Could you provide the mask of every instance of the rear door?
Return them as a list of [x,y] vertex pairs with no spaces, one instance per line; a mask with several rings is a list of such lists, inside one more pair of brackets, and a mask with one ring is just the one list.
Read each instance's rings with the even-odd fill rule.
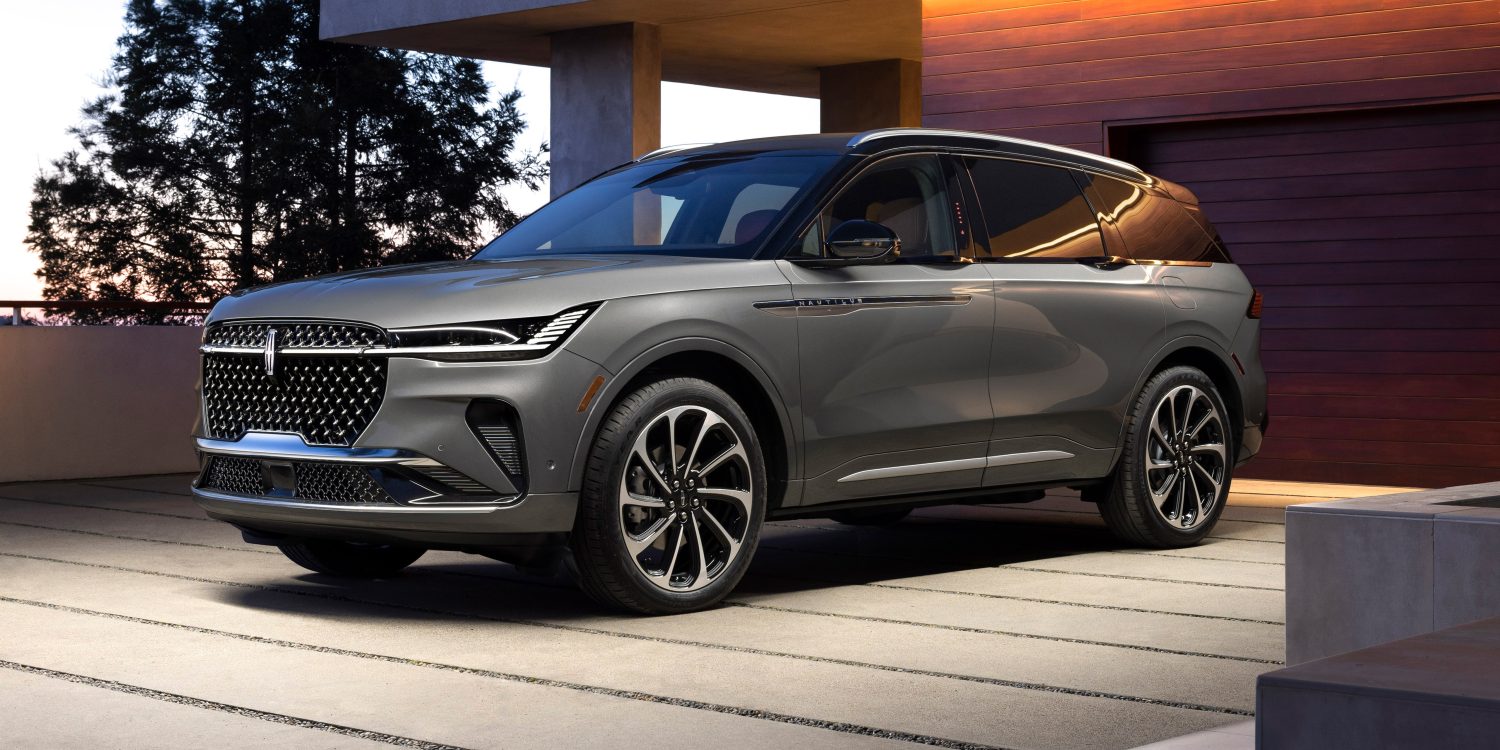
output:
[[805,236],[801,258],[820,255],[822,235],[841,222],[855,219],[879,222],[895,230],[902,242],[899,262],[817,269],[791,260],[778,260],[792,284],[793,296],[778,312],[797,316],[808,503],[979,487],[992,419],[988,379],[994,311],[991,276],[969,258],[969,234],[960,217],[954,172],[936,155],[895,156],[872,164],[833,199]]
[[1112,262],[1097,218],[1073,173],[1061,167],[1002,158],[963,156],[980,209],[975,233],[981,265],[995,280],[996,321],[989,372],[990,395],[995,413],[984,484],[989,486],[1103,476],[1109,469],[1121,432],[1125,408],[1161,336],[1165,315],[1149,267]]

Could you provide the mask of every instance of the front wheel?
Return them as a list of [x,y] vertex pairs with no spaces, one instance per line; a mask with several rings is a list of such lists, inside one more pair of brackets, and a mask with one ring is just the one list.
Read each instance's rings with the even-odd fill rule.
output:
[[279,547],[283,554],[298,565],[318,573],[351,578],[384,578],[396,575],[425,554],[426,549],[380,544],[370,544],[336,541],[283,542]]
[[620,401],[603,423],[587,463],[572,544],[580,584],[587,594],[603,603],[650,614],[679,613],[706,608],[722,600],[743,576],[758,541],[766,502],[766,475],[763,456],[748,416],[726,392],[709,382],[692,378],[669,378],[643,386]]
[[1234,436],[1224,402],[1213,382],[1203,372],[1191,367],[1167,368],[1150,379],[1134,403],[1129,418],[1124,449],[1109,489],[1099,507],[1109,530],[1128,542],[1150,547],[1167,548],[1191,546],[1207,536],[1221,514],[1228,495],[1233,466]]

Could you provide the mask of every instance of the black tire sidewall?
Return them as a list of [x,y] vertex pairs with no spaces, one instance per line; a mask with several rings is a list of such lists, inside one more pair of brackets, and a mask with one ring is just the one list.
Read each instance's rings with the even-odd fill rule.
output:
[[[747,414],[726,392],[711,383],[693,378],[670,378],[646,384],[620,400],[605,421],[590,452],[574,535],[575,560],[587,591],[597,599],[638,611],[656,614],[686,612],[711,606],[735,588],[747,569],[757,546],[767,503],[767,473],[760,443]],[[645,577],[630,556],[619,519],[618,489],[632,448],[641,431],[665,411],[680,406],[708,407],[726,420],[742,440],[749,460],[753,489],[745,536],[738,556],[718,578],[704,588],[689,592],[673,592],[662,589]],[[625,429],[610,430],[611,422]]]
[[[1125,480],[1122,489],[1126,496],[1118,499],[1136,506],[1147,528],[1142,529],[1155,547],[1180,547],[1194,545],[1208,535],[1219,519],[1227,502],[1234,466],[1237,447],[1230,413],[1218,388],[1208,376],[1196,368],[1180,366],[1163,371],[1149,380],[1136,404],[1136,413],[1132,414],[1132,434],[1121,457],[1121,478]],[[1172,389],[1184,385],[1193,385],[1206,393],[1213,402],[1223,421],[1226,458],[1224,486],[1205,520],[1190,529],[1176,528],[1161,517],[1150,497],[1143,458],[1148,445],[1151,420],[1163,396]]]

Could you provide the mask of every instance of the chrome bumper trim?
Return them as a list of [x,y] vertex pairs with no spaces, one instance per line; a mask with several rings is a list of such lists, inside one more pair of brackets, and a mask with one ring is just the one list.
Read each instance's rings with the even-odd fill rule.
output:
[[195,438],[197,449],[206,454],[277,460],[411,466],[442,466],[438,461],[407,450],[384,448],[324,446],[309,446],[298,434],[251,432],[235,442],[200,437]]
[[199,497],[222,501],[293,510],[313,510],[376,514],[402,513],[419,514],[447,514],[460,513],[479,514],[518,505],[522,498],[513,498],[506,502],[476,503],[429,503],[413,505],[385,504],[331,504],[222,493],[195,487],[192,491]]

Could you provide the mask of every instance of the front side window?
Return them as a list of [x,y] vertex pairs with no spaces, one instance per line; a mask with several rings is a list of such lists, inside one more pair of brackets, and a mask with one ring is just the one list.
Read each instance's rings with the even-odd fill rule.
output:
[[638,253],[749,258],[786,211],[835,164],[837,156],[808,154],[774,156],[730,154],[683,160],[649,161],[628,166],[598,178],[546,205],[489,244],[474,257],[481,259],[542,255],[616,253]]
[[981,256],[995,259],[1096,258],[1106,254],[1094,214],[1071,174],[1062,168],[997,158],[971,157],[966,160],[982,210],[987,242],[981,241]]
[[891,158],[880,162],[862,173],[834,199],[804,236],[799,254],[815,256],[822,254],[820,238],[845,221],[860,220],[879,223],[893,230],[901,241],[900,257],[904,259],[957,255],[959,251],[946,178],[938,157],[930,155]]

